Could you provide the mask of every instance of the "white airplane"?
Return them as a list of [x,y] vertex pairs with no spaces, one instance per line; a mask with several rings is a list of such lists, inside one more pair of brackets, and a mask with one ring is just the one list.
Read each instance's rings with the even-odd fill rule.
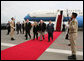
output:
[[78,22],[78,27],[83,27],[83,11],[82,10],[78,10],[74,9],[76,10],[72,10],[64,9],[66,10],[40,10],[31,12],[26,16],[24,18],[25,20],[28,19],[33,23],[34,21],[38,21],[42,20],[45,21],[46,24],[48,24],[48,22],[50,19],[55,26],[54,27],[55,31],[57,26],[57,20],[59,23],[58,18],[58,14],[59,16],[61,11],[63,12],[63,14],[61,19],[61,21],[62,19],[61,24],[60,30],[62,30],[62,26],[64,21],[65,25],[67,25],[67,21],[70,19],[72,12],[74,12],[78,14],[77,18]]

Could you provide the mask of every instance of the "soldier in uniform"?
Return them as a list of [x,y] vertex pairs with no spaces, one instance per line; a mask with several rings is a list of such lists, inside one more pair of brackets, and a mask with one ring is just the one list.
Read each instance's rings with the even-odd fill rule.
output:
[[72,13],[72,21],[70,21],[69,27],[69,31],[70,41],[72,54],[71,56],[68,56],[68,59],[76,59],[76,44],[75,44],[77,36],[78,27],[78,23],[76,19],[77,15],[77,13]]
[[11,20],[13,21],[10,22],[11,32],[10,31],[11,40],[15,40],[13,36],[14,36],[14,31],[15,27],[14,24],[15,26],[14,20],[15,20],[12,16]]

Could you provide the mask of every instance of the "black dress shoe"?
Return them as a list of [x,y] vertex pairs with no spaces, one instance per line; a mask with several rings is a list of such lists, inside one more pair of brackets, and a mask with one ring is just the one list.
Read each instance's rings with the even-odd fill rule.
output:
[[67,59],[71,59],[76,60],[76,55],[72,55],[67,57],[69,58]]
[[37,38],[36,38],[37,40],[39,39]]
[[47,41],[50,42],[50,40]]
[[16,40],[13,38],[11,38],[11,40]]
[[68,44],[68,46],[71,46],[71,44]]
[[71,39],[67,39],[65,40],[69,40]]
[[24,40],[28,40],[28,38],[27,38]]

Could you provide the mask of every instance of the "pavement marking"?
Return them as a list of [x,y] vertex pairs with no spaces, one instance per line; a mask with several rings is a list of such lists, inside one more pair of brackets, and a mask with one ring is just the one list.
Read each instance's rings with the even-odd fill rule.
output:
[[17,44],[5,43],[1,43],[1,46],[7,46],[11,47],[16,45]]
[[[71,52],[72,51],[68,50],[56,49],[49,48],[44,52],[49,52],[60,53],[67,54],[71,54]],[[79,55],[83,56],[83,52],[77,51],[76,54]]]
[[[58,49],[49,48],[44,52],[49,52],[60,53],[67,54],[71,54],[71,51],[70,50],[66,50]],[[7,46],[11,47],[16,45],[17,44],[5,43],[1,43],[1,46]],[[83,56],[83,52],[79,51],[78,50],[76,54],[79,55]]]

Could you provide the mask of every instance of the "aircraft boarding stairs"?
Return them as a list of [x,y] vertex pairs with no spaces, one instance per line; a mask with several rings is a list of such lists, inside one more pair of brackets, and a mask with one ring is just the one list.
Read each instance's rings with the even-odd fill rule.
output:
[[55,31],[62,31],[63,25],[63,11],[61,11],[57,13],[55,23],[56,23],[55,26]]

